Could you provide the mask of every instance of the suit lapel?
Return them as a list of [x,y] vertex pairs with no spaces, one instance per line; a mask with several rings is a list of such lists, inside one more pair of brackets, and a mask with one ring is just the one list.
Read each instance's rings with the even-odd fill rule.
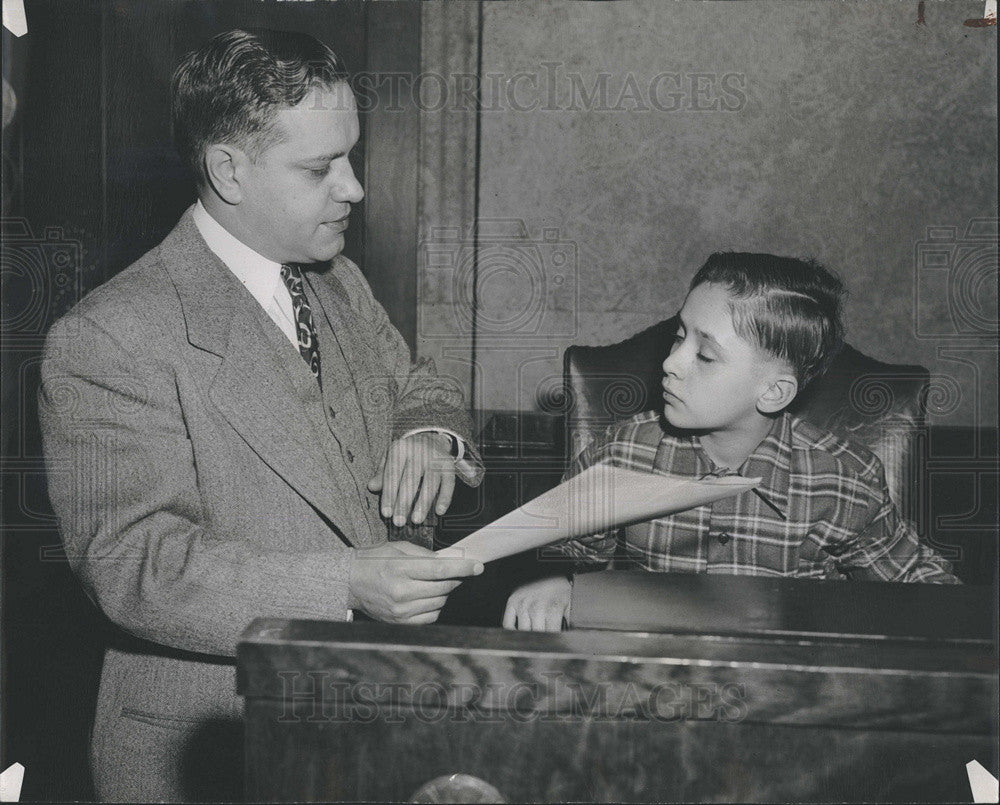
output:
[[356,330],[365,324],[358,321],[336,278],[335,267],[320,276],[311,271],[305,274],[309,287],[319,304],[319,313],[327,326],[323,328],[332,336],[334,342],[322,353],[329,356],[329,362],[324,365],[324,381],[323,391],[325,403],[337,410],[350,411],[350,417],[341,419],[339,414],[335,431],[347,428],[363,429],[377,454],[371,457],[376,464],[384,450],[383,442],[390,418],[396,393],[394,379],[378,369],[373,352],[365,347]]
[[[312,299],[321,352],[324,406],[338,414],[328,424],[338,442],[364,454],[365,480],[378,471],[388,446],[391,419],[396,391],[393,378],[387,376],[369,339],[365,339],[367,322],[361,321],[348,302],[335,273],[336,259],[333,268],[325,272],[308,271],[305,276]],[[379,515],[377,507],[369,507],[365,509],[367,526],[375,542],[385,537],[385,525]]]
[[190,344],[221,357],[221,364],[210,385],[209,397],[229,423],[260,458],[332,522],[350,544],[359,544],[353,527],[343,516],[344,496],[319,445],[319,439],[290,378],[263,329],[267,324],[260,306],[205,244],[188,212],[160,248],[166,268],[173,278],[183,309]]

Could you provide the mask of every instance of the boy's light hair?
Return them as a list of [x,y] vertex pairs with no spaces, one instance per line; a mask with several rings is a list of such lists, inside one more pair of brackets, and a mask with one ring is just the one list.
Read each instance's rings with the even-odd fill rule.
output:
[[814,261],[754,253],[720,252],[711,255],[692,279],[689,290],[706,283],[718,284],[727,288],[731,295],[729,305],[735,330],[740,337],[788,363],[794,368],[801,391],[809,382],[822,375],[843,345],[843,326],[841,320],[842,298],[845,292],[842,282],[828,270]]

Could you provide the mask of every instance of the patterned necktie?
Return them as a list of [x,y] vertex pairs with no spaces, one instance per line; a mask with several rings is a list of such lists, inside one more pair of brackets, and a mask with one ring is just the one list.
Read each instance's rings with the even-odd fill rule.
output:
[[280,272],[281,277],[291,296],[299,349],[301,355],[318,381],[320,377],[320,358],[312,312],[303,290],[303,280],[301,270],[295,265],[282,265]]

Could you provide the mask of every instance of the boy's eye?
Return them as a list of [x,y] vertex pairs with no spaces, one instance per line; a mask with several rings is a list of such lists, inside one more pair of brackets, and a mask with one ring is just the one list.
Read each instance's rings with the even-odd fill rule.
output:
[[697,353],[697,358],[701,361],[705,363],[710,363],[714,362],[714,359],[708,357],[701,353]]

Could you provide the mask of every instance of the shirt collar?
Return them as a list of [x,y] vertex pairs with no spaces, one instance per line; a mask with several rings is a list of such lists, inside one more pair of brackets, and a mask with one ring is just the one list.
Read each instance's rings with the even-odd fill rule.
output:
[[281,282],[280,273],[281,265],[262,256],[234,236],[217,221],[198,199],[192,213],[195,224],[210,250],[221,260],[254,297],[263,308],[267,309],[274,297],[277,284]]
[[767,434],[739,468],[734,472],[720,470],[705,451],[697,435],[688,436],[690,446],[695,456],[695,465],[692,469],[698,474],[710,473],[717,474],[738,474],[745,477],[760,477],[765,480],[771,478],[776,466],[791,447],[791,415],[785,412],[773,421]]
[[791,445],[791,415],[785,412],[774,420],[768,433],[739,469],[740,474],[747,477],[757,477],[768,478],[772,474],[777,463],[784,459]]
[[782,508],[782,502],[787,511],[788,483],[776,484],[781,474],[779,468],[789,469],[792,438],[792,416],[785,412],[773,421],[767,434],[736,472],[720,471],[704,450],[696,436],[691,439],[692,451],[699,474],[738,475],[747,478],[760,478],[759,484],[751,490],[763,503],[783,520],[787,520],[787,513]]

